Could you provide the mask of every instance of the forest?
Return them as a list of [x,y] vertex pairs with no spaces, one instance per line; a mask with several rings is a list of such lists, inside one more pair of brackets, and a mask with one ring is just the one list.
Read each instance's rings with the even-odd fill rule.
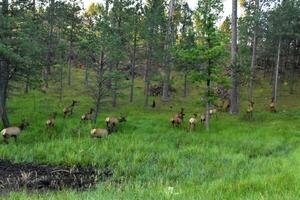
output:
[[223,0],[197,0],[197,5],[192,8],[189,0],[105,0],[98,2],[89,1],[87,6],[82,0],[0,0],[0,199],[176,199],[300,199],[300,193],[300,89],[300,0],[230,0],[231,10],[227,11]]

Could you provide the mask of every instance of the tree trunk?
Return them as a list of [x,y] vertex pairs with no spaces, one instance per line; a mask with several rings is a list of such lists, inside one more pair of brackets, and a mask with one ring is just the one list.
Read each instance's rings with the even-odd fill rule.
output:
[[207,69],[207,73],[208,77],[206,83],[207,81],[207,87],[206,104],[206,115],[205,126],[207,131],[209,131],[210,125],[209,127],[210,123],[210,120],[209,111],[211,104],[211,99],[210,101],[211,97],[211,61],[209,60]]
[[97,74],[97,90],[95,112],[93,118],[93,123],[95,127],[97,120],[97,119],[100,112],[100,106],[102,98],[103,92],[103,85],[104,79],[103,81],[104,73],[104,53],[102,50],[100,58],[100,66],[98,67]]
[[68,86],[71,86],[71,81],[72,71],[72,67],[73,51],[73,43],[71,40],[70,45],[70,49],[68,61]]
[[163,91],[162,100],[166,100],[165,101],[169,99],[169,89],[170,85],[171,67],[172,63],[171,52],[170,53],[173,43],[173,31],[174,33],[173,26],[174,15],[175,5],[175,0],[170,0],[169,7],[168,25],[167,29],[165,45],[164,52],[165,50],[165,68],[166,68],[164,81],[163,84]]
[[134,90],[135,78],[135,74],[136,58],[137,42],[137,32],[136,30],[134,36],[134,40],[133,55],[131,61],[131,78],[130,95],[130,101],[131,103],[133,102]]
[[248,101],[253,102],[253,83],[255,78],[255,74],[254,72],[256,64],[256,60],[257,42],[257,19],[255,18],[259,17],[257,15],[259,7],[259,0],[255,0],[256,7],[255,10],[254,14],[255,20],[255,24],[256,22],[254,29],[253,39],[252,48],[252,56],[250,70],[250,75],[248,91]]
[[296,60],[295,66],[291,65],[290,73],[289,82],[289,92],[291,95],[294,94],[294,90],[295,76],[295,69],[296,69],[298,65],[300,60],[300,56],[295,56],[298,57],[294,60]]
[[[118,83],[118,79],[115,77],[113,77],[113,84],[111,89],[112,91],[112,107],[114,107],[114,109],[117,105],[117,99]],[[118,65],[119,65],[117,62],[116,66],[116,70],[118,69]]]
[[183,96],[186,97],[187,97],[187,78],[188,74],[187,69],[184,73],[184,85]]
[[48,88],[49,86],[48,82],[49,80],[49,76],[51,72],[51,68],[53,60],[53,41],[54,23],[54,6],[55,0],[50,0],[49,10],[49,14],[48,19],[49,17],[49,21],[48,44],[47,62],[47,64],[44,70],[43,71],[45,88]]
[[277,60],[275,71],[275,76],[273,90],[272,98],[274,101],[275,102],[277,101],[278,93],[278,80],[279,72],[280,62],[281,46],[282,40],[280,37],[278,45]]
[[9,70],[8,63],[5,61],[1,60],[1,57],[0,59],[0,116],[2,120],[4,127],[9,127],[10,125],[6,109],[7,90],[9,78]]
[[29,74],[26,74],[26,78],[24,88],[24,93],[27,94],[28,94],[29,90],[29,86],[30,82]]
[[238,114],[239,112],[239,105],[238,98],[239,100],[238,86],[237,59],[237,0],[232,0],[232,33],[231,52],[231,69],[232,67],[231,74],[232,87],[231,92],[231,102],[230,113],[233,114]]
[[86,61],[85,64],[85,77],[84,84],[87,85],[89,84],[89,76],[88,69],[89,71],[88,66],[87,62]]
[[64,65],[62,63],[60,66],[60,100],[62,103],[63,97],[63,74],[64,68],[63,70]]
[[144,108],[147,108],[149,104],[149,94],[150,82],[149,73],[151,61],[150,62],[151,56],[151,49],[149,49],[147,53],[147,57],[145,73],[145,79],[144,83],[145,81],[144,92]]

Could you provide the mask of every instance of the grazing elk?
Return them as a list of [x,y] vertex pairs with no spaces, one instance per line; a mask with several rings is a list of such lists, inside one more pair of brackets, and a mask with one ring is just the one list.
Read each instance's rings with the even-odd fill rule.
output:
[[270,112],[275,113],[277,112],[275,104],[275,101],[273,97],[269,106],[270,110]]
[[189,120],[189,130],[192,131],[195,129],[197,120],[196,117],[197,119],[197,114],[194,114],[193,117],[192,116]]
[[78,103],[78,101],[72,100],[72,104],[69,106],[63,109],[63,112],[64,118],[68,115],[72,115],[73,113],[74,106]]
[[85,114],[81,116],[81,122],[85,121],[92,120],[93,116],[94,110],[93,108],[90,108],[90,112]]
[[91,137],[98,138],[106,137],[107,136],[111,134],[111,130],[109,129],[105,129],[96,128],[92,129],[90,133],[91,133]]
[[118,118],[112,117],[107,117],[105,120],[107,126],[108,127],[106,128],[111,130],[111,132],[115,132],[117,131],[117,127],[119,124],[120,123],[128,121],[126,119],[126,117],[122,116]]
[[46,127],[49,128],[53,128],[54,127],[57,114],[55,111],[50,118],[46,121]]
[[253,111],[254,107],[252,106],[254,106],[254,102],[253,101],[249,101],[248,106],[246,111],[248,119],[249,120],[251,120],[253,117]]
[[16,142],[17,142],[17,138],[25,128],[29,126],[29,123],[24,120],[22,120],[21,124],[17,127],[11,127],[3,129],[1,132],[2,135],[4,140],[4,143],[8,144],[8,140],[10,137],[14,137],[15,141]]

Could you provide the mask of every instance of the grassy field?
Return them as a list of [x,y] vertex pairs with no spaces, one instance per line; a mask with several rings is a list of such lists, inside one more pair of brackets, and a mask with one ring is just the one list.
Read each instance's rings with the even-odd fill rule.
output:
[[[267,112],[268,96],[269,89],[256,89],[254,121],[246,121],[243,117],[245,102],[243,102],[242,115],[234,117],[224,113],[220,113],[217,118],[213,118],[210,132],[206,132],[203,127],[198,126],[195,132],[187,132],[187,120],[182,128],[172,128],[169,123],[169,119],[182,105],[186,110],[188,119],[195,112],[199,113],[204,110],[199,101],[198,89],[194,88],[191,93],[191,97],[187,99],[181,98],[179,94],[175,101],[165,104],[159,102],[157,110],[143,109],[141,93],[137,99],[137,103],[132,105],[127,103],[125,96],[119,103],[118,108],[112,109],[106,105],[98,120],[98,127],[105,127],[104,118],[109,115],[118,115],[125,112],[128,116],[128,122],[120,127],[119,132],[109,137],[101,139],[91,139],[89,133],[92,126],[87,123],[80,124],[79,119],[81,114],[88,111],[93,99],[87,96],[80,96],[82,92],[80,81],[76,81],[72,88],[66,88],[64,102],[60,103],[54,91],[48,96],[35,92],[10,98],[8,104],[11,121],[16,124],[23,118],[27,118],[31,122],[31,126],[21,135],[17,145],[11,140],[9,145],[0,145],[0,158],[7,159],[17,162],[29,162],[50,164],[77,165],[93,165],[99,168],[109,167],[113,172],[113,176],[105,182],[99,184],[95,190],[80,192],[66,190],[58,192],[36,193],[16,192],[0,198],[9,199],[145,199],[279,199],[300,199],[300,108],[299,95],[290,96],[286,94],[287,89],[282,86],[278,113],[274,114]],[[81,102],[72,117],[65,119],[60,115],[54,130],[46,131],[44,122],[52,111],[59,111],[75,97]],[[170,104],[174,106],[173,110],[169,109]]]

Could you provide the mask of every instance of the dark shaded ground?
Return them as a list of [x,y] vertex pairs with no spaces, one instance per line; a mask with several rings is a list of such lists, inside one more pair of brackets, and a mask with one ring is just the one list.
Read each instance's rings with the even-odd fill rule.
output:
[[29,164],[24,163],[16,164],[4,160],[0,160],[0,194],[7,193],[13,191],[18,191],[24,189],[31,191],[40,191],[55,190],[59,190],[67,188],[78,190],[84,190],[89,189],[93,187],[98,183],[107,179],[112,176],[112,172],[108,168],[101,170],[91,167],[78,167],[70,168],[62,166],[58,166],[40,165],[28,163]]

